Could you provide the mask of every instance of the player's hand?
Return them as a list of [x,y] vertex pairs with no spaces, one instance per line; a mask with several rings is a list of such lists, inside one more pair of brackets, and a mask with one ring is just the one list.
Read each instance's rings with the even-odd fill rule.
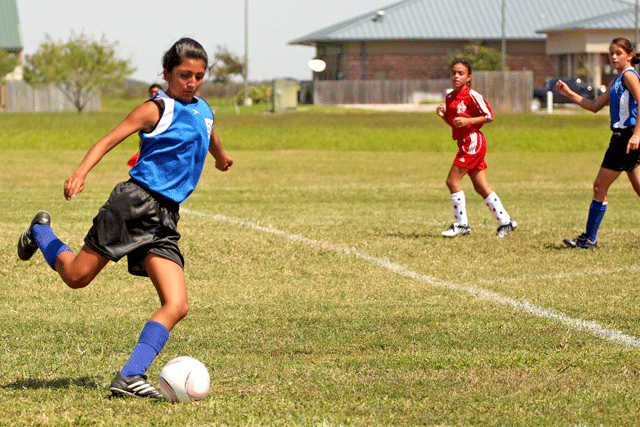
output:
[[446,111],[445,109],[445,105],[443,104],[441,104],[437,106],[436,111],[437,115],[441,117],[441,118],[445,118]]
[[467,126],[469,123],[468,118],[462,117],[456,117],[453,121],[453,125],[458,128],[461,128]]
[[216,159],[215,166],[218,170],[223,171],[227,171],[233,164],[233,159],[225,153],[220,159]]
[[633,150],[638,150],[640,147],[640,136],[637,136],[633,135],[629,140],[627,147],[626,153],[628,153]]
[[74,174],[69,178],[65,181],[64,190],[64,195],[66,200],[70,200],[73,198],[84,189],[84,183],[85,181],[83,177],[78,176]]
[[562,94],[566,96],[570,92],[570,88],[569,87],[564,81],[560,80],[558,80],[556,84],[556,90]]

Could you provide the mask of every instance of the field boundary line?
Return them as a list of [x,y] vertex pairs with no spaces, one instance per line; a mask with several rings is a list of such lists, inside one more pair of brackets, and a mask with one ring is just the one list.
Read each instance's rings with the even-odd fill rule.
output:
[[535,316],[556,321],[576,331],[584,332],[607,341],[631,348],[640,348],[640,340],[619,330],[606,328],[595,322],[572,317],[554,309],[542,307],[525,300],[517,300],[499,293],[473,285],[463,284],[447,280],[441,280],[434,277],[413,271],[386,258],[376,257],[357,250],[356,248],[308,238],[298,234],[293,234],[276,228],[270,225],[261,225],[257,222],[249,221],[220,214],[209,214],[182,208],[181,213],[196,216],[221,222],[229,223],[278,236],[290,241],[298,242],[307,246],[359,258],[401,276],[438,288],[466,293],[478,299],[517,309]]
[[521,282],[527,280],[558,280],[568,278],[572,278],[584,276],[596,276],[620,273],[636,273],[640,272],[640,267],[620,267],[615,269],[604,270],[584,271],[586,270],[564,272],[560,273],[528,276],[524,275],[510,278],[492,279],[480,279],[479,282],[484,284],[507,283]]

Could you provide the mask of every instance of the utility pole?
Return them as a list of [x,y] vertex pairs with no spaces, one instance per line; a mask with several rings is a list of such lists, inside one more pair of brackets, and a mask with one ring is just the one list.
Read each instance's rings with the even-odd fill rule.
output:
[[502,0],[501,7],[501,38],[502,36],[501,45],[501,69],[504,76],[506,69],[506,29],[505,31],[506,23],[506,18],[505,14],[506,4],[505,6],[506,0]]
[[635,20],[636,38],[633,42],[633,50],[638,50],[638,0],[636,0],[636,8],[635,12],[636,12]]
[[248,0],[245,0],[245,27],[244,36],[245,46],[244,69],[244,105],[249,105],[250,103],[248,93]]

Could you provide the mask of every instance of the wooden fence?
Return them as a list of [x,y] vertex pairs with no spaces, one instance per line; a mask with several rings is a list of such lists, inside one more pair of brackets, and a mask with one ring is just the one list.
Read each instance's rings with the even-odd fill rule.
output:
[[[313,82],[314,103],[320,105],[355,104],[408,104],[422,102],[443,102],[447,89],[451,88],[450,79],[437,79],[435,80],[359,80],[317,81]],[[473,72],[472,87],[483,95],[489,102],[495,111],[506,111],[521,112],[530,111],[530,107],[533,88],[533,71],[504,72],[492,71],[490,72]]]
[[473,72],[472,87],[486,98],[494,111],[509,112],[527,112],[531,111],[531,105],[533,90],[533,71],[519,71],[503,73],[499,71],[487,71],[483,72]]
[[[65,95],[61,90],[53,86],[41,87],[36,88],[29,85],[23,81],[6,81],[1,91],[2,108],[0,111],[13,112],[41,112],[77,111],[74,105]],[[99,111],[101,102],[100,96],[95,96],[88,101],[86,106],[83,111]]]

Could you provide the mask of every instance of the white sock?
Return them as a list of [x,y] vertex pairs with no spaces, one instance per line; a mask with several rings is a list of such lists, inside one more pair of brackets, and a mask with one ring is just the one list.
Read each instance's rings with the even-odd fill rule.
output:
[[499,221],[500,225],[508,225],[511,219],[509,215],[504,208],[499,198],[495,192],[492,192],[484,201],[497,220]]
[[455,193],[451,194],[451,200],[452,206],[456,220],[456,223],[462,225],[467,225],[469,224],[467,216],[466,207],[466,202],[465,198],[464,191],[462,191]]

